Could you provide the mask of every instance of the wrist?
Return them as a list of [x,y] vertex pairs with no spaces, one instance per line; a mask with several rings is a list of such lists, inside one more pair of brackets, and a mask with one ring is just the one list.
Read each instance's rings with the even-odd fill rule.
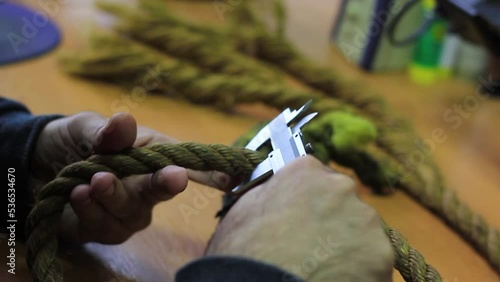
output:
[[301,282],[305,281],[278,266],[264,262],[244,257],[236,256],[206,256],[191,262],[181,268],[176,274],[175,282],[206,282],[225,281],[229,282],[240,281],[250,281],[273,282],[277,281],[290,282]]
[[[33,178],[39,182],[46,182],[54,178],[57,173],[58,163],[54,162],[51,166],[50,159],[54,159],[53,149],[56,138],[57,132],[56,127],[60,120],[53,120],[45,125],[38,135],[30,162],[30,172]],[[58,168],[60,169],[63,167]]]

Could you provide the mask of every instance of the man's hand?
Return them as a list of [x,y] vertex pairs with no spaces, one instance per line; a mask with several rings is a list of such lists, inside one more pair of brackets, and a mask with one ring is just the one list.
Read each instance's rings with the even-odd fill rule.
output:
[[[222,220],[210,242],[206,254],[211,255],[230,255],[247,257],[276,265],[308,281],[392,281],[393,255],[391,245],[382,228],[380,219],[372,208],[360,201],[356,194],[353,181],[346,176],[332,171],[313,158],[308,156],[296,160],[281,170],[267,182],[251,190],[241,197]],[[285,276],[282,281],[287,281]]]
[[[74,188],[70,197],[70,204],[65,207],[60,226],[60,236],[70,242],[83,243],[91,241],[110,244],[122,243],[132,235],[150,224],[152,211],[155,204],[169,199],[186,189],[188,178],[223,190],[229,185],[229,177],[221,173],[212,172],[208,173],[191,171],[177,166],[168,166],[152,174],[130,177],[120,180],[110,173],[104,172],[97,173],[93,176],[90,184],[83,184]],[[32,170],[35,177],[46,182],[52,179],[57,173],[56,169],[88,157],[92,152],[101,153],[117,152],[132,146],[138,147],[154,143],[175,143],[175,140],[148,128],[137,126],[135,119],[129,114],[117,114],[108,120],[97,113],[85,112],[68,117],[52,121],[44,128],[39,137],[32,160]]]

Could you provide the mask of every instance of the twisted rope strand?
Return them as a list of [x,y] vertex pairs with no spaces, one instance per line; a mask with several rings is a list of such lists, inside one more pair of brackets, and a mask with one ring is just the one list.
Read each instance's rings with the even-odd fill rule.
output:
[[[489,224],[478,214],[473,211],[461,201],[455,191],[444,186],[440,180],[433,179],[429,179],[429,175],[432,168],[422,165],[415,167],[415,171],[407,171],[399,180],[398,185],[425,206],[438,215],[447,223],[456,230],[482,254],[496,271],[500,273],[500,233],[496,228]],[[397,173],[401,166],[397,161],[390,159],[386,159],[383,167],[384,173],[388,177]],[[378,159],[376,155],[382,153],[374,147],[366,151],[374,158]],[[420,175],[425,175],[428,177],[420,177]],[[433,185],[433,183],[439,183],[440,185]]]
[[[310,99],[322,101],[312,104],[311,110],[323,113],[336,110],[357,111],[343,102],[330,98],[325,98],[317,93],[298,90],[273,83],[263,84],[249,77],[230,77],[219,74],[206,74],[193,66],[155,52],[143,45],[110,35],[105,35],[94,38],[95,44],[100,47],[98,53],[89,52],[66,63],[66,67],[71,73],[85,76],[105,78],[112,80],[121,80],[117,83],[127,84],[133,81],[142,82],[149,74],[141,70],[147,69],[156,66],[162,73],[166,73],[156,90],[165,93],[172,93],[172,87],[176,93],[182,93],[183,97],[195,103],[208,103],[217,104],[224,108],[229,108],[238,103],[247,103],[263,101],[276,108],[299,107]],[[378,163],[394,163],[386,153],[382,152],[380,148],[370,148]],[[367,183],[374,187],[387,186],[385,175],[380,175],[375,183]],[[398,178],[400,173],[394,168],[392,175]],[[411,177],[420,177],[418,172]],[[406,156],[399,153],[398,157]]]
[[[268,34],[251,12],[243,8],[238,10],[238,21],[251,25],[257,36],[251,37],[255,42],[257,53],[264,61],[274,63],[297,79],[331,97],[337,97],[342,99],[343,103],[354,106],[359,114],[368,115],[379,127],[379,137],[376,143],[394,157],[400,156],[405,152],[414,150],[414,141],[417,137],[406,122],[389,114],[387,108],[382,99],[370,97],[352,83],[348,85],[340,80],[331,70],[313,65],[296,51],[284,38],[276,38]],[[123,23],[119,30],[134,38],[159,49],[174,56],[186,59],[204,69],[225,74],[231,74],[232,69],[247,69],[247,61],[251,66],[255,63],[251,60],[236,60],[234,52],[218,52],[214,49],[227,50],[233,45],[216,40],[213,44],[213,32],[208,36],[201,31],[173,17],[167,13],[162,13],[162,17],[158,17],[158,11],[164,9],[156,0],[142,0],[146,15],[112,4],[101,4],[101,8],[118,16]],[[230,32],[239,34],[230,37],[239,38],[240,29]],[[433,165],[431,160],[428,160],[429,165]],[[253,70],[248,74],[255,74]],[[317,97],[319,93],[314,93]]]
[[[161,82],[156,88],[151,90],[173,95],[180,95],[184,98],[194,103],[209,103],[218,105],[223,108],[231,108],[234,104],[264,102],[274,108],[299,107],[311,99],[321,101],[312,104],[310,110],[322,113],[338,110],[356,112],[357,110],[341,101],[331,98],[325,98],[319,93],[287,87],[281,83],[271,82],[264,84],[252,77],[242,76],[235,77],[222,74],[206,73],[190,64],[182,62],[153,50],[136,42],[131,41],[112,35],[96,35],[93,39],[94,44],[99,47],[95,52],[91,50],[65,62],[64,66],[72,74],[111,80],[117,83],[127,85],[134,81],[138,83],[148,78],[149,73],[141,70],[153,68],[165,75],[160,78]],[[387,184],[382,175],[376,182],[368,183],[376,191]],[[392,156],[381,153],[379,162]]]
[[[175,56],[188,59],[194,55],[188,52],[178,53],[179,51],[159,36],[159,34],[174,41],[185,42],[191,38],[199,40],[196,45],[186,44],[185,48],[202,49],[202,48],[211,49],[209,56],[218,56],[218,48],[232,48],[251,56],[255,55],[260,59],[287,72],[298,80],[330,97],[335,97],[360,109],[366,114],[377,119],[384,119],[387,125],[402,125],[404,121],[388,115],[387,106],[382,99],[366,93],[366,89],[361,89],[355,82],[349,83],[342,81],[339,75],[335,74],[333,70],[315,65],[304,57],[282,36],[274,36],[268,33],[263,25],[248,7],[247,3],[242,3],[234,13],[234,18],[238,28],[218,29],[206,25],[202,26],[194,24],[176,17],[167,10],[163,2],[156,0],[139,0],[140,8],[144,15],[133,18],[126,16],[133,11],[126,11],[121,7],[105,2],[100,2],[99,7],[121,18],[123,26],[119,30],[131,35],[136,39],[153,46],[158,46],[167,53],[171,53]],[[198,66],[210,68],[204,62],[194,61]],[[239,61],[237,68],[245,67]],[[253,35],[246,36],[242,29]],[[157,36],[145,35],[150,32]],[[237,63],[231,62],[231,66],[235,66]],[[226,40],[216,40],[221,37]],[[143,25],[144,29],[138,26]],[[120,12],[116,11],[121,8]]]
[[[412,127],[399,118],[391,115],[384,101],[368,95],[362,89],[344,81],[331,69],[315,65],[299,53],[285,38],[269,34],[255,16],[247,16],[253,12],[247,6],[243,6],[238,12],[245,15],[239,17],[258,29],[252,37],[255,53],[258,57],[267,62],[272,63],[302,82],[330,97],[336,97],[364,111],[370,116],[375,117],[375,122],[378,126],[379,137],[376,141],[377,147],[368,147],[367,152],[376,159],[384,161],[384,170],[398,179],[398,183],[411,195],[440,216],[477,248],[494,268],[500,273],[500,232],[490,225],[481,217],[461,202],[454,191],[445,187],[439,170],[432,158],[428,157],[421,163],[415,166],[410,173],[406,173],[402,178],[398,172],[403,165],[389,158],[380,158],[383,154],[380,150],[387,152],[396,158],[410,159],[408,153],[415,150],[415,142],[420,140]],[[244,36],[242,40],[246,40],[249,38]],[[155,2],[156,0],[141,0]],[[240,19],[240,23],[246,23]],[[243,47],[240,51],[246,51]]]
[[[229,75],[248,75],[260,80],[268,82],[274,80],[279,79],[279,74],[269,65],[265,65],[242,54],[233,51],[231,47],[226,44],[221,43],[216,38],[211,38],[206,34],[194,33],[182,25],[171,24],[168,20],[163,22],[159,19],[153,16],[142,13],[136,10],[128,9],[120,5],[100,2],[98,7],[118,17],[120,22],[115,28],[117,31],[169,54],[169,55],[184,59],[201,67],[205,70],[217,73],[223,73]],[[215,48],[219,52],[214,52]]]
[[[90,53],[74,59],[67,64],[68,70],[73,73],[93,77],[105,77],[123,84],[143,81],[147,74],[144,70],[150,67],[157,66],[164,73],[168,73],[155,90],[165,93],[172,93],[172,88],[181,93],[192,102],[217,104],[222,107],[227,108],[237,103],[247,103],[264,101],[268,104],[278,108],[293,107],[299,107],[311,98],[320,100],[312,105],[311,110],[322,112],[337,110],[355,111],[349,106],[335,99],[318,96],[314,92],[301,91],[278,84],[271,84],[263,85],[250,77],[230,77],[219,74],[211,74],[201,71],[195,67],[156,52],[140,44],[114,36],[107,36],[99,39],[100,45],[99,53]],[[500,272],[500,243],[497,230],[488,224],[463,204],[453,204],[461,209],[445,208],[445,200],[444,195],[454,195],[449,197],[458,199],[455,194],[444,186],[440,175],[434,163],[428,158],[410,171],[402,166],[398,160],[390,155],[378,145],[366,148],[367,153],[380,164],[382,171],[377,181],[388,181],[388,185],[397,184],[417,199],[424,205],[440,215],[466,238],[471,241],[496,269]],[[408,152],[413,150],[400,148],[398,158],[408,158]],[[406,139],[402,133],[395,134],[395,139],[400,138],[399,143],[403,143]],[[484,232],[477,232],[477,230],[487,230]],[[122,65],[125,57],[127,62]],[[100,58],[106,58],[101,63]],[[488,241],[485,236],[492,238]],[[108,53],[107,48],[113,51]]]
[[168,165],[176,165],[200,171],[214,170],[224,172],[230,175],[247,175],[265,158],[260,153],[244,149],[230,147],[223,145],[205,145],[187,142],[176,144],[156,144],[138,148],[130,148],[118,154],[110,155],[93,155],[85,161],[74,163],[64,168],[55,179],[44,186],[37,196],[37,202],[28,217],[26,228],[29,237],[27,243],[27,264],[33,274],[34,280],[42,282],[63,280],[62,267],[57,260],[57,237],[56,232],[64,207],[69,201],[70,192],[79,184],[89,183],[94,174],[101,171],[105,171],[113,173],[120,178],[132,175],[152,173]]
[[[394,157],[400,157],[405,152],[414,150],[414,141],[418,136],[409,133],[409,126],[401,120],[387,114],[386,107],[382,100],[363,95],[363,91],[356,88],[353,92],[352,87],[336,87],[344,84],[328,69],[316,67],[303,57],[283,38],[276,38],[268,34],[249,9],[245,6],[238,10],[237,20],[244,25],[252,25],[252,30],[257,36],[251,37],[256,43],[250,41],[246,42],[257,45],[257,51],[263,53],[259,56],[267,61],[274,63],[301,81],[331,96],[338,96],[342,98],[344,103],[353,105],[360,109],[362,114],[368,114],[379,126],[379,137],[376,143]],[[142,13],[113,4],[101,3],[99,7],[121,18],[122,26],[118,29],[145,43],[156,47],[167,53],[186,59],[205,69],[226,74],[232,74],[231,69],[242,69],[249,68],[244,63],[253,61],[235,60],[233,52],[216,52],[215,49],[227,50],[232,45],[223,40],[213,40],[224,36],[214,36],[214,31],[208,32],[204,29],[187,24],[169,14],[165,9],[164,4],[154,0],[142,0]],[[231,31],[231,38],[237,38],[241,37],[240,29]],[[372,186],[381,186],[387,183],[368,183]],[[321,104],[323,109],[332,110],[329,105]],[[431,160],[427,160],[427,165],[434,166]],[[297,106],[287,101],[288,105]],[[217,81],[218,85],[225,82]],[[248,74],[255,74],[253,70]],[[369,109],[374,107],[375,111]]]
[[[131,175],[151,173],[168,165],[177,165],[197,170],[216,170],[232,175],[247,175],[265,158],[257,152],[221,145],[204,145],[193,143],[159,144],[151,145],[141,148],[132,148],[115,155],[93,155],[85,161],[74,163],[64,168],[59,174],[57,178],[45,185],[37,196],[37,203],[28,218],[27,229],[29,236],[27,243],[27,263],[36,282],[42,281],[44,282],[63,281],[63,268],[57,260],[57,251],[58,245],[56,232],[60,217],[65,205],[69,200],[69,196],[73,188],[80,184],[89,182],[93,174],[102,171],[114,172],[117,177],[125,177]],[[396,255],[396,267],[408,281],[417,282],[429,282],[440,281],[439,274],[430,266],[426,264],[422,256],[412,248],[400,234],[384,225],[391,242]],[[412,275],[416,273],[425,273],[424,280],[421,275]]]
[[[378,126],[379,136],[375,146],[371,146],[366,149],[367,155],[375,159],[382,171],[376,179],[392,178],[387,180],[389,185],[397,184],[443,218],[467,238],[486,256],[497,271],[500,271],[500,242],[497,230],[490,226],[481,218],[461,203],[455,193],[445,187],[436,165],[430,157],[409,171],[401,171],[400,159],[409,159],[408,152],[415,150],[414,141],[418,139],[412,128],[398,118],[391,115],[382,100],[370,97],[361,89],[343,81],[329,69],[318,67],[305,59],[283,38],[275,38],[262,29],[253,14],[242,5],[232,14],[245,14],[236,16],[242,24],[228,31],[207,26],[196,25],[173,17],[165,8],[165,3],[158,0],[139,0],[140,7],[151,16],[150,21],[157,25],[170,28],[168,38],[174,41],[177,32],[187,39],[188,32],[200,41],[183,41],[188,49],[195,54],[201,68],[228,74],[244,73],[232,73],[231,62],[218,59],[216,64],[203,57],[210,52],[208,47],[201,51],[187,44],[203,44],[211,47],[214,54],[227,49],[220,46],[230,45],[243,54],[257,55],[263,61],[272,63],[324,95],[338,98],[322,104],[315,109],[320,111],[337,110],[348,110],[370,116]],[[187,80],[177,83],[170,81],[156,89],[164,93],[173,94],[183,93],[191,101],[201,103],[214,103],[223,108],[229,108],[232,104],[256,101],[243,97],[233,97],[231,91],[241,91],[242,83],[252,83],[257,79],[225,85],[225,80],[231,80],[236,76],[208,76],[197,69],[198,77],[190,70],[181,65],[169,68],[164,65],[162,70],[180,71],[178,79],[183,77]],[[136,56],[140,51],[135,54],[126,53],[109,58],[104,54],[93,61],[89,58],[87,67],[96,71],[109,79],[125,84],[124,78],[119,77],[143,79],[146,72],[136,70],[145,67]],[[285,101],[274,98],[264,102],[276,107],[299,106],[305,102],[295,97],[295,100]],[[175,50],[176,45],[166,45],[161,49],[194,62],[195,56]],[[160,45],[161,37],[154,33],[141,40],[155,46],[153,40]],[[242,89],[245,95],[254,95],[264,90],[255,86]],[[267,91],[274,95],[280,92],[279,87],[270,87]],[[189,84],[195,82],[202,77],[204,82],[191,88]],[[214,41],[202,43],[203,35]],[[225,95],[216,96],[218,91]],[[216,89],[208,91],[204,87]],[[196,91],[203,95],[196,96]],[[265,99],[266,95],[258,97]],[[246,20],[252,25],[245,24]],[[190,82],[189,77],[195,80]],[[256,75],[249,72],[245,74]],[[171,47],[174,51],[168,51]]]
[[[206,26],[201,27],[176,18],[165,9],[165,4],[156,0],[140,0],[141,7],[149,17],[144,16],[136,18],[133,22],[129,22],[125,29],[128,34],[145,43],[160,47],[164,51],[189,60],[201,67],[216,71],[204,62],[215,56],[219,56],[215,48],[226,48],[233,45],[243,45],[237,50],[242,51],[251,49],[261,60],[274,64],[298,80],[330,97],[340,98],[346,105],[355,106],[357,113],[368,116],[378,125],[379,135],[377,145],[395,158],[400,158],[415,149],[414,141],[419,139],[408,123],[390,113],[387,106],[382,99],[375,96],[366,94],[366,90],[362,89],[353,82],[349,83],[343,81],[330,69],[317,66],[302,56],[285,38],[272,36],[248,7],[245,3],[234,13],[238,29],[229,29],[229,35],[223,30],[218,31]],[[187,47],[194,49],[213,49],[208,55],[207,59],[191,60],[190,53],[178,53],[169,41],[185,41],[184,37],[199,38],[198,45]],[[227,36],[237,43],[216,40],[217,44],[211,43],[214,38],[225,38]],[[146,36],[153,29],[155,34],[161,34],[169,39],[165,43],[165,38]],[[431,159],[427,159],[425,165],[432,167],[436,166]],[[246,30],[249,26],[250,37],[242,33],[242,29]],[[178,34],[175,29],[179,27],[183,29],[183,34]],[[137,27],[142,23],[149,27],[142,29]],[[127,22],[129,18],[122,16],[123,22]],[[433,168],[434,173],[439,173],[437,168]],[[234,62],[229,66],[235,66]],[[205,37],[204,41],[199,39]]]
[[438,282],[442,281],[441,277],[437,270],[426,262],[422,255],[415,249],[409,245],[405,237],[396,230],[388,227],[384,221],[382,225],[392,245],[395,256],[395,269],[397,269],[406,281],[425,282]]
[[112,80],[123,85],[128,85],[141,82],[149,76],[146,70],[150,68],[155,68],[163,75],[159,78],[162,82],[150,91],[157,91],[168,94],[181,93],[183,97],[195,103],[214,103],[227,109],[238,103],[254,103],[262,101],[277,108],[299,107],[311,99],[321,99],[322,103],[312,104],[312,110],[321,111],[340,109],[351,111],[357,110],[335,99],[322,99],[321,94],[310,91],[298,90],[280,83],[272,82],[264,84],[259,80],[246,76],[230,76],[222,74],[214,74],[205,72],[194,66],[157,52],[152,49],[138,43],[113,35],[97,35],[93,39],[100,48],[80,55],[79,58],[68,58],[63,61],[63,67],[72,74],[88,77]]

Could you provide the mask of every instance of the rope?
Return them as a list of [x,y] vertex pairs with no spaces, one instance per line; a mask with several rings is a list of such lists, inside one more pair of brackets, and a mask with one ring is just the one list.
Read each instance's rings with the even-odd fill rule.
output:
[[[176,165],[197,170],[216,170],[232,175],[247,175],[264,159],[263,155],[253,151],[221,145],[205,145],[193,143],[180,143],[178,144],[155,144],[140,148],[132,148],[115,155],[94,155],[86,160],[71,164],[64,168],[55,179],[44,186],[37,196],[37,202],[29,215],[26,228],[29,235],[27,243],[27,264],[32,272],[34,281],[52,282],[57,281],[63,281],[63,269],[57,259],[57,252],[58,244],[56,231],[64,206],[68,203],[70,194],[73,188],[82,183],[89,183],[94,174],[101,171],[111,172],[120,178],[126,177],[131,175],[151,173],[168,165]],[[384,223],[384,228],[389,237],[396,255],[395,268],[399,270],[408,282],[441,281],[438,273],[430,266],[426,264],[424,259],[418,252],[408,245],[407,241],[396,231],[389,228]],[[424,276],[414,274],[425,273]]]
[[[139,0],[140,13],[106,7],[102,8],[118,16],[123,22],[116,30],[157,49],[152,49],[133,41],[121,39],[115,36],[102,36],[93,39],[94,48],[82,57],[65,60],[65,67],[70,73],[90,77],[104,79],[126,86],[142,85],[149,67],[160,71],[160,83],[152,89],[146,89],[151,93],[157,92],[176,97],[182,97],[192,102],[213,104],[226,110],[239,103],[264,103],[274,108],[299,107],[312,97],[315,101],[311,110],[321,112],[344,111],[366,116],[377,126],[378,136],[375,143],[352,152],[340,152],[320,136],[313,140],[315,148],[323,153],[322,161],[334,160],[351,166],[363,182],[374,187],[398,186],[420,201],[424,205],[441,217],[474,245],[488,260],[495,269],[500,272],[500,237],[498,231],[462,203],[454,192],[445,186],[438,169],[432,158],[428,157],[411,169],[402,169],[401,159],[411,159],[409,153],[416,149],[414,142],[419,139],[410,125],[392,114],[382,99],[375,98],[353,82],[342,81],[335,72],[312,63],[302,56],[284,37],[269,33],[245,3],[233,11],[236,24],[226,29],[217,28],[207,25],[196,25],[175,17],[165,9],[165,3],[158,0]],[[310,88],[304,90],[288,87],[276,78],[281,77],[279,69]],[[282,35],[284,29],[280,7],[277,7],[278,25],[277,33]],[[270,63],[278,69],[268,69]],[[168,57],[165,52],[177,58]]]
[[432,282],[430,281],[439,282],[443,280],[437,270],[426,262],[422,255],[417,250],[410,246],[405,238],[396,230],[389,227],[383,222],[383,227],[392,245],[395,256],[395,264],[394,268],[398,270],[404,279],[405,281],[424,282]]
[[[117,30],[158,50],[194,64],[200,69],[220,74],[231,75],[239,73],[262,79],[258,74],[264,73],[266,85],[276,85],[276,75],[266,74],[261,69],[254,61],[236,52],[226,51],[232,47],[225,39],[222,43],[218,38],[230,39],[242,37],[237,29],[226,36],[222,34],[214,35],[214,31],[200,30],[177,19],[165,12],[160,13],[165,10],[154,1],[143,0],[142,4],[147,5],[147,12],[132,10],[114,4],[100,3],[100,8],[117,16],[120,20],[120,24]],[[330,70],[313,65],[303,57],[289,44],[282,38],[276,38],[267,34],[263,29],[259,29],[259,35],[251,38],[258,43],[255,50],[259,58],[276,65],[300,81],[318,91],[301,91],[304,101],[313,98],[317,100],[328,101],[332,99],[345,105],[345,108],[362,115],[368,116],[378,125],[380,137],[377,141],[378,147],[394,157],[399,157],[405,153],[414,150],[414,140],[418,139],[407,123],[389,114],[386,106],[382,99],[367,95],[365,91],[351,83],[340,82],[338,76]],[[238,9],[238,22],[259,26],[251,12],[245,9]],[[263,93],[260,97],[266,103],[274,107],[284,107],[283,103],[274,103]],[[319,109],[314,109],[323,112],[337,109],[327,105]],[[236,78],[227,76],[224,81],[220,81],[216,88]],[[380,186],[387,183],[369,183],[374,186]],[[292,89],[285,88],[286,93],[291,93]],[[330,99],[323,99],[324,93]],[[252,83],[258,83],[256,79],[252,79]],[[432,165],[431,159],[426,161]],[[121,64],[115,60],[116,65]],[[262,86],[261,90],[268,87]],[[267,65],[264,69],[270,69]]]
[[[257,79],[246,76],[231,76],[205,72],[188,63],[172,58],[139,43],[112,35],[94,37],[94,43],[98,48],[65,61],[66,70],[74,74],[90,77],[110,80],[123,85],[140,85],[150,74],[145,71],[149,68],[156,68],[162,75],[156,88],[151,90],[174,96],[180,96],[194,103],[214,104],[226,110],[239,103],[257,103],[262,101],[276,108],[299,107],[312,98],[316,100],[311,107],[311,111],[325,112],[336,111],[359,112],[361,110],[334,98],[326,97],[317,92],[292,88],[279,83],[272,82],[264,84]],[[500,271],[500,243],[498,231],[462,203],[453,191],[445,187],[435,163],[428,157],[411,171],[401,169],[400,159],[409,157],[408,152],[413,152],[415,148],[405,146],[415,135],[410,131],[399,130],[384,131],[383,120],[376,123],[380,135],[376,142],[376,146],[367,146],[364,156],[376,161],[379,171],[366,171],[363,166],[356,170],[358,175],[379,173],[371,179],[370,185],[383,187],[397,185],[419,200],[424,205],[439,215],[466,238],[484,255],[497,271]],[[452,199],[453,205],[459,209],[449,209],[448,199]],[[392,155],[385,148],[391,148]],[[354,163],[362,165],[362,161]]]
[[[196,62],[208,71],[230,75],[248,75],[264,81],[270,81],[274,79],[279,79],[279,74],[268,66],[265,66],[246,56],[232,51],[231,48],[222,42],[220,37],[210,37],[205,33],[194,33],[184,26],[176,24],[165,24],[166,21],[153,15],[146,15],[135,10],[125,8],[123,5],[119,5],[102,2],[98,2],[98,7],[103,10],[118,17],[121,22],[114,28],[118,31],[125,34],[130,37],[148,44],[175,57],[181,57],[191,62]],[[218,48],[218,52],[213,52],[214,48]]]
[[263,160],[263,155],[252,151],[220,145],[205,145],[193,143],[181,143],[179,144],[156,144],[138,148],[132,148],[115,155],[94,155],[84,161],[74,163],[64,168],[55,179],[44,186],[37,196],[37,202],[28,217],[26,229],[29,236],[27,243],[27,264],[32,272],[34,280],[42,282],[63,281],[63,268],[57,260],[57,249],[58,245],[56,230],[65,205],[69,202],[69,197],[73,188],[80,184],[89,183],[94,174],[101,171],[111,172],[120,178],[132,175],[151,173],[169,165],[176,165],[191,169],[205,171],[212,170],[221,171],[231,175],[249,175],[255,166]]

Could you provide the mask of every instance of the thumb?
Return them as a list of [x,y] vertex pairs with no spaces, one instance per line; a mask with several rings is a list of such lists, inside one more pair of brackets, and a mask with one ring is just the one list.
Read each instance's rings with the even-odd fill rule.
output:
[[96,113],[81,113],[74,116],[70,128],[71,134],[74,138],[75,143],[86,141],[89,141],[94,151],[102,153],[107,153],[120,151],[133,145],[135,141],[137,133],[137,124],[135,118],[131,115],[127,113],[117,113],[108,119]]

